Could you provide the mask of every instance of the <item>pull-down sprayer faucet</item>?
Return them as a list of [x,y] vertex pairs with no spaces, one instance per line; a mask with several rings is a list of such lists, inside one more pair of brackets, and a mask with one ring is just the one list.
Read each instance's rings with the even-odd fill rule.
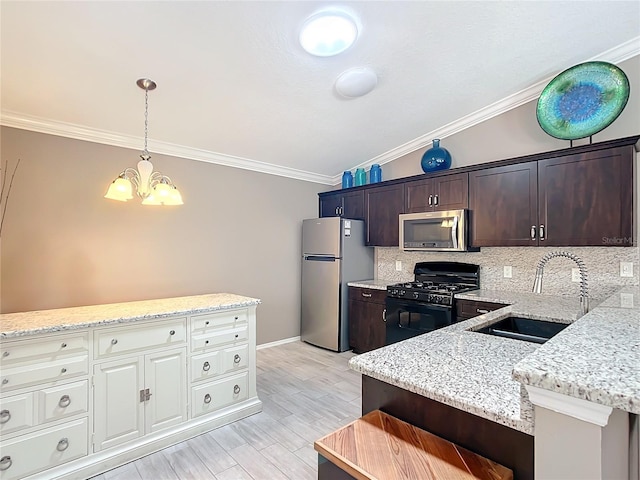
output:
[[565,257],[574,261],[578,265],[580,276],[580,293],[579,297],[581,308],[581,316],[587,313],[589,309],[589,303],[586,268],[584,262],[573,253],[561,251],[556,251],[544,255],[538,264],[533,289],[533,293],[542,293],[542,282],[544,270],[544,267],[551,258],[558,257]]

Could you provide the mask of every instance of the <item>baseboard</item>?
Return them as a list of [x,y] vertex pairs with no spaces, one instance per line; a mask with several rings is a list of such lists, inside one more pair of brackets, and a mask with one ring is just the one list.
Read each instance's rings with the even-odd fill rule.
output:
[[291,337],[289,338],[263,344],[257,345],[256,349],[259,350],[273,347],[289,343],[300,341],[301,337],[299,336],[295,336],[297,337]]

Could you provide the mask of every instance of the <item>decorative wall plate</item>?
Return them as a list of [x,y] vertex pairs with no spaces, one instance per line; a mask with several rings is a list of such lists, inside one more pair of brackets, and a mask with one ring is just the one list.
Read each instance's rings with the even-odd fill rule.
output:
[[628,79],[623,71],[611,63],[596,61],[579,64],[570,68],[557,75],[544,89],[537,102],[537,120],[543,130],[550,135],[558,139],[572,140],[591,136],[609,126],[619,115],[625,107],[629,97],[630,87]]

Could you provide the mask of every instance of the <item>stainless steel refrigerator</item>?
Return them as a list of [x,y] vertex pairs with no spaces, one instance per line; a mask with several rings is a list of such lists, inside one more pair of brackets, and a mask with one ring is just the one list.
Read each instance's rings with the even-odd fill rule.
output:
[[349,349],[348,300],[348,282],[373,278],[374,260],[374,248],[365,246],[365,226],[363,221],[345,219],[338,217],[321,218],[304,220],[302,228],[302,254],[301,317],[301,340],[328,349],[341,352]]

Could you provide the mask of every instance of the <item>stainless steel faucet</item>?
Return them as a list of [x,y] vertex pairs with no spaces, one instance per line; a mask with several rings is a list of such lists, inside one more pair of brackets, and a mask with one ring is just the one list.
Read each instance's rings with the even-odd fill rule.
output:
[[533,293],[542,293],[542,278],[543,280],[544,267],[551,258],[558,257],[565,257],[574,261],[578,265],[580,276],[580,293],[579,297],[581,308],[581,316],[587,313],[589,309],[589,303],[586,268],[584,262],[577,256],[569,252],[561,251],[556,251],[544,255],[538,264],[533,289]]

